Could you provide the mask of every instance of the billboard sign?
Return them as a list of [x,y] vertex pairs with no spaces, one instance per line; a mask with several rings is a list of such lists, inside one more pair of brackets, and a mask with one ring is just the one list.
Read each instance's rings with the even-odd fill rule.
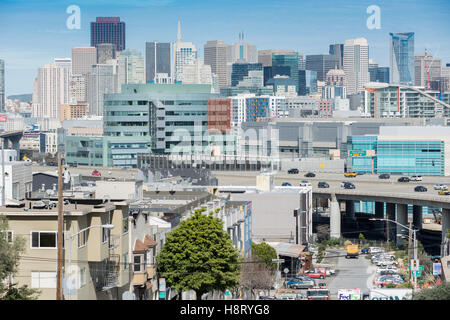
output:
[[7,122],[7,115],[5,114],[0,114],[0,122]]
[[412,289],[405,289],[390,288],[386,289],[378,289],[370,290],[370,300],[411,300],[412,294]]

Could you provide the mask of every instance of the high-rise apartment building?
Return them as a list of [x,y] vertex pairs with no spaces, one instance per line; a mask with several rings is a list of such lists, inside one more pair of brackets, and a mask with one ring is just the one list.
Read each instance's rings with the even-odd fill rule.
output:
[[145,64],[146,72],[146,83],[155,82],[156,74],[160,73],[164,73],[171,77],[172,77],[172,69],[171,52],[172,48],[171,43],[163,43],[155,41],[151,42],[146,42]]
[[5,65],[4,60],[0,59],[0,112],[4,112],[5,110]]
[[69,103],[69,81],[71,73],[71,65],[67,63],[71,58],[67,58],[63,59],[55,59],[54,64],[48,64],[38,69],[38,74],[35,83],[35,88],[33,98],[32,116],[40,118],[58,118],[60,113],[60,105]]
[[120,21],[120,17],[97,17],[95,22],[91,22],[90,32],[91,40],[91,47],[96,47],[100,44],[108,43],[114,45],[114,50],[120,51],[125,50],[125,22]]
[[181,30],[180,21],[178,21],[178,27],[177,40],[173,46],[174,54],[174,77],[176,81],[182,81],[183,67],[185,65],[194,64],[197,58],[197,50],[195,46],[192,42],[181,42]]
[[74,74],[69,77],[69,103],[75,104],[79,102],[86,102],[87,100],[87,75],[78,74]]
[[315,71],[317,72],[317,81],[326,81],[326,76],[328,71],[339,67],[339,57],[335,55],[326,55],[320,54],[318,55],[307,55],[306,60],[305,69]]
[[345,41],[344,46],[344,71],[346,76],[347,82],[347,94],[349,95],[357,93],[364,90],[364,85],[369,82],[370,79],[368,69],[368,65],[369,59],[368,57],[369,49],[367,41],[365,38],[359,38],[357,39],[350,39]]
[[397,84],[407,84],[411,85],[414,84],[414,32],[410,32],[408,33],[389,33],[390,37],[390,82]]
[[229,83],[227,68],[227,62],[228,60],[227,55],[228,45],[224,41],[220,40],[209,40],[204,46],[204,63],[211,66],[212,73],[217,74],[219,87],[223,87],[228,85]]
[[94,47],[76,47],[72,49],[72,74],[76,75],[80,74],[85,75],[92,70],[92,65],[97,64],[97,49]]
[[329,54],[332,55],[336,56],[338,60],[338,63],[337,68],[339,69],[343,69],[344,50],[344,44],[331,44],[329,47]]
[[434,58],[432,54],[426,51],[424,54],[416,54],[414,57],[414,85],[419,86],[425,87],[427,89],[431,87],[431,82],[435,79],[441,77],[442,64],[442,60]]

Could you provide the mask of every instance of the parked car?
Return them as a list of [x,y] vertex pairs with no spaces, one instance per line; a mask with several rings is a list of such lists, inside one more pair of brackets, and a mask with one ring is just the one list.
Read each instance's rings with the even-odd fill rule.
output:
[[443,184],[437,184],[434,186],[434,190],[448,190],[448,186]]
[[310,172],[307,173],[303,176],[308,177],[315,177],[316,175],[314,173]]
[[395,266],[384,266],[382,267],[378,267],[376,271],[378,274],[383,275],[393,275],[398,274],[398,268]]
[[316,282],[312,279],[306,276],[297,276],[299,277],[289,279],[288,278],[286,283],[287,287],[294,289],[307,289],[315,286],[316,284]]
[[414,189],[415,192],[427,192],[427,188],[423,186],[416,186]]
[[101,172],[96,169],[92,171],[92,175],[97,176],[101,176]]
[[311,183],[307,182],[309,181],[303,180],[300,182],[300,186],[311,186]]
[[383,253],[384,251],[384,249],[379,247],[369,247],[369,252],[370,254]]
[[373,284],[374,285],[380,288],[384,287],[385,286],[390,283],[392,283],[398,285],[399,285],[405,282],[404,281],[397,277],[388,275],[384,275],[374,279]]
[[422,176],[418,175],[414,175],[412,176],[411,176],[410,180],[413,181],[422,181],[422,179],[423,181]]
[[347,177],[356,177],[357,175],[357,173],[353,171],[348,172],[344,173],[344,176]]
[[365,248],[361,249],[361,254],[368,254],[369,252],[369,248]]
[[290,169],[288,170],[288,174],[298,174],[299,172],[299,170],[295,168]]
[[282,186],[293,186],[288,182],[284,182],[283,181]]
[[346,189],[355,189],[355,185],[353,183],[347,182],[343,182],[342,184],[341,182],[341,187],[345,188]]
[[379,177],[379,179],[390,179],[390,175],[388,174],[380,174]]
[[330,276],[335,275],[336,271],[335,273],[335,269],[330,268],[326,268],[326,276]]
[[328,183],[326,182],[318,182],[318,188],[328,188],[330,187]]
[[323,279],[326,277],[326,268],[316,268],[313,270],[308,270],[304,272],[304,274],[311,278],[316,279],[318,278]]
[[381,266],[382,267],[392,265],[396,266],[398,265],[397,261],[389,259],[383,259],[379,261],[378,260],[377,266]]
[[401,177],[396,181],[401,182],[409,182],[410,181],[409,177]]

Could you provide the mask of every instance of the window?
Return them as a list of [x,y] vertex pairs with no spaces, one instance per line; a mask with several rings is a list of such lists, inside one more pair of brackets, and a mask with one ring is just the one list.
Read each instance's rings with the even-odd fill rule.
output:
[[12,244],[13,242],[13,231],[9,230],[6,230],[1,232],[4,232],[5,241],[7,241],[7,243]]
[[145,256],[141,255],[134,255],[134,272],[144,272],[144,263],[142,263],[143,257]]
[[57,274],[56,272],[44,271],[32,271],[31,274],[31,288],[56,288],[56,280]]
[[123,269],[126,270],[128,269],[128,254],[126,253],[127,254],[123,254],[123,265],[124,265]]
[[32,231],[31,234],[31,248],[57,248],[57,232],[53,231]]
[[85,230],[81,232],[78,235],[78,248],[80,248],[86,246],[86,237],[87,231]]

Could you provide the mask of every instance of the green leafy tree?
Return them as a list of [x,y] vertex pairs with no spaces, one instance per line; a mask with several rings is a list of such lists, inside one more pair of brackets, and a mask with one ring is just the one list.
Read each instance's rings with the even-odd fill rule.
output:
[[420,291],[416,293],[414,293],[412,299],[415,300],[450,300],[450,283],[447,282],[440,285],[438,285],[432,288],[427,289],[423,289]]
[[365,238],[363,234],[361,233],[359,235],[359,239],[361,245],[365,240]]
[[176,290],[181,291],[194,290],[199,301],[202,295],[213,290],[224,291],[238,286],[240,277],[240,260],[238,250],[234,248],[229,235],[223,229],[223,221],[210,215],[202,214],[207,210],[203,207],[195,211],[192,216],[181,222],[178,228],[169,233],[165,244],[157,257],[157,267],[161,278],[165,278],[167,285]]
[[276,263],[273,263],[272,260],[277,258],[278,257],[275,249],[266,243],[264,242],[259,243],[259,244],[252,242],[252,254],[254,258],[261,261],[268,267],[273,270],[276,269]]
[[19,287],[15,284],[10,282],[10,279],[17,273],[17,269],[20,261],[20,255],[25,251],[25,242],[23,238],[16,236],[11,244],[7,238],[8,222],[6,218],[0,215],[0,299],[5,300],[31,300],[37,298],[38,291],[27,287],[26,285]]

